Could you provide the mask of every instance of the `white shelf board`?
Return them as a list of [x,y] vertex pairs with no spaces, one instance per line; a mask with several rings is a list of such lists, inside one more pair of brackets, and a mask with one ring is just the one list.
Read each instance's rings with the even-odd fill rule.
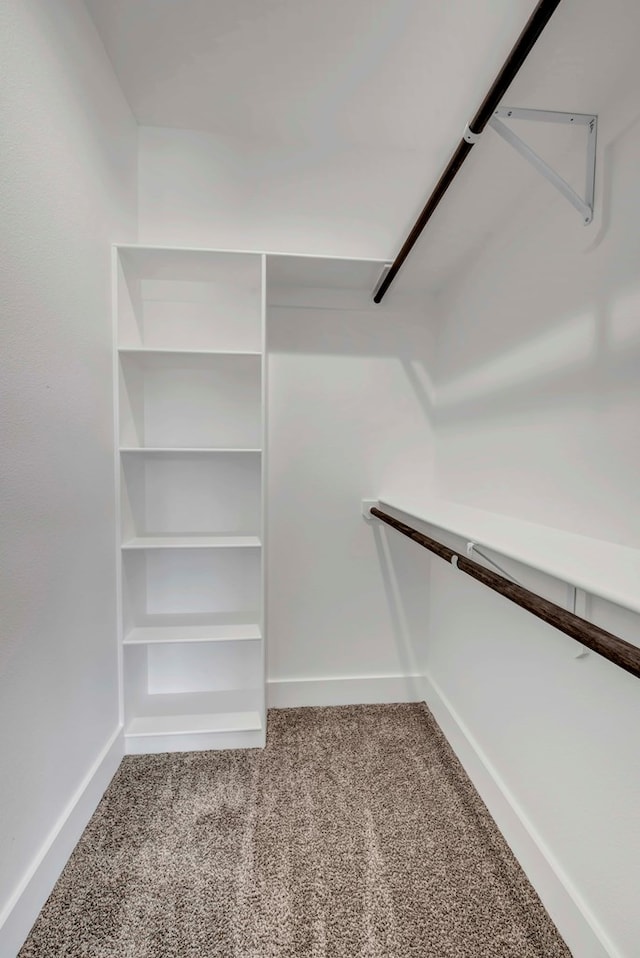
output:
[[133,365],[146,370],[156,369],[165,370],[172,370],[176,368],[213,371],[218,367],[233,363],[236,371],[239,363],[259,371],[262,355],[261,351],[235,351],[191,349],[160,349],[140,347],[128,349],[119,349],[118,353],[124,368]]
[[239,641],[251,641],[260,640],[262,636],[260,626],[255,623],[230,623],[225,625],[217,624],[207,625],[159,626],[142,626],[132,628],[124,638],[124,645],[128,646],[171,643],[222,642]]
[[192,535],[151,535],[136,537],[125,541],[122,545],[123,550],[206,548],[260,548],[261,544],[260,540],[257,536],[249,535]]
[[120,347],[117,352],[121,355],[146,356],[170,356],[180,357],[197,356],[228,357],[261,357],[262,353],[257,350],[221,350],[199,349],[177,349],[145,347]]
[[258,711],[244,711],[244,712],[155,715],[139,716],[131,720],[125,731],[125,737],[218,733],[249,731],[259,731],[263,727]]
[[391,509],[458,536],[559,579],[589,593],[636,612],[640,613],[640,550],[542,525],[441,500],[427,501],[400,497],[387,496],[377,499],[381,510]]
[[120,454],[127,454],[170,455],[191,454],[195,453],[200,454],[239,454],[244,453],[261,454],[262,449],[257,447],[143,447],[128,446],[124,447],[120,447]]
[[214,247],[172,246],[147,244],[117,243],[112,246],[119,251],[129,251],[133,253],[158,252],[172,253],[219,254],[226,254],[248,256],[286,257],[302,261],[309,260],[318,260],[341,261],[361,263],[373,263],[382,266],[389,260],[376,260],[364,257],[339,256],[329,253],[303,253],[279,250],[260,250]]

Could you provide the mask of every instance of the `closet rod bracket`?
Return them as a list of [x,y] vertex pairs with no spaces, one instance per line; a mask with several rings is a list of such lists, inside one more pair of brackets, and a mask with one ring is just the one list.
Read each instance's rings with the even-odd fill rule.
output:
[[361,502],[361,513],[364,519],[370,522],[374,521],[375,517],[371,515],[371,508],[378,507],[379,503],[378,499],[362,499]]
[[[595,175],[597,131],[597,115],[520,108],[501,107],[496,109],[488,125],[521,155],[567,199],[581,215],[586,226],[592,222],[594,213]],[[504,123],[503,119],[512,119],[586,127],[587,134],[586,157],[586,179],[585,194],[582,198],[564,179],[523,140]]]
[[372,294],[374,298],[377,295],[378,291],[384,282],[393,264],[390,260],[384,264],[382,270]]

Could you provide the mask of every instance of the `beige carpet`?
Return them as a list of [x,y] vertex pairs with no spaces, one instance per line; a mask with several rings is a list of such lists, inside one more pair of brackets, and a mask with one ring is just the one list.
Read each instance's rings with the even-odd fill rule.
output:
[[270,711],[266,750],[126,757],[19,955],[24,958],[312,958],[568,958],[567,949],[427,710],[421,704]]

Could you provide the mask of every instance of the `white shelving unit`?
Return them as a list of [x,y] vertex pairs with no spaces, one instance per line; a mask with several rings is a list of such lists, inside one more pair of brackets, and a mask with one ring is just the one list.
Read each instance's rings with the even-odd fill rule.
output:
[[264,613],[265,447],[265,258],[259,254],[119,247],[114,250],[115,305],[116,422],[120,452],[117,479],[119,522],[118,560],[123,680],[123,715],[127,753],[263,746],[265,738]]

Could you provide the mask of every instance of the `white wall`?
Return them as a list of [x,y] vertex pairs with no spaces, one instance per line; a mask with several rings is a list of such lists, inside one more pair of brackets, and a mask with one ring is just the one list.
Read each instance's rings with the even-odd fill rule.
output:
[[335,146],[299,148],[271,146],[248,140],[244,142],[207,133],[142,126],[140,130],[139,183],[140,239],[145,244],[195,246],[262,250],[377,259],[392,256],[415,211],[417,199],[424,195],[428,185],[427,155],[419,150],[363,149]]
[[[601,114],[599,127],[597,219],[589,228],[582,227],[579,216],[548,183],[531,172],[531,199],[452,282],[442,296],[443,317],[437,355],[438,484],[443,497],[633,546],[640,546],[640,516],[636,482],[640,467],[640,279],[638,275],[640,195],[637,177],[640,136],[637,96],[640,69]],[[584,155],[575,155],[576,168],[584,162]]]
[[[114,536],[112,369],[110,302],[110,243],[135,240],[136,127],[83,3],[78,0],[6,0],[0,8],[0,85],[3,89],[0,218],[3,224],[1,405],[2,459],[0,567],[2,586],[0,686],[0,913],[3,920],[19,900],[0,933],[0,952],[10,958],[26,933],[59,866],[77,838],[92,805],[82,805],[32,883],[27,882],[89,774],[118,728]],[[118,757],[111,752],[100,770],[103,785]]]
[[[576,213],[543,181],[532,174],[529,202],[470,260],[442,295],[434,393],[437,486],[440,497],[595,537],[640,547],[639,475],[640,471],[640,194],[637,178],[640,137],[637,94],[640,72],[637,67],[600,115],[598,222],[584,230]],[[640,930],[637,896],[640,882],[640,684],[637,680],[593,654],[576,660],[578,645],[433,559],[429,632],[416,628],[426,642],[428,698],[499,822],[537,885],[577,957],[637,956]],[[637,644],[640,634],[639,618],[594,600],[588,613],[597,623]],[[564,586],[507,562],[526,586],[565,602]]]
[[[386,306],[371,308],[369,290],[360,293],[307,291],[303,297],[288,296],[288,305],[270,305],[267,322],[269,361],[268,462],[268,667],[270,704],[279,705],[411,700],[421,699],[421,683],[410,677],[422,672],[399,601],[395,567],[389,562],[383,538],[360,517],[360,499],[387,487],[426,494],[432,487],[433,447],[429,414],[411,364],[430,357],[432,329],[422,310]],[[415,564],[400,569],[406,588]],[[319,308],[331,295],[332,307]],[[420,569],[422,592],[428,585]]]

